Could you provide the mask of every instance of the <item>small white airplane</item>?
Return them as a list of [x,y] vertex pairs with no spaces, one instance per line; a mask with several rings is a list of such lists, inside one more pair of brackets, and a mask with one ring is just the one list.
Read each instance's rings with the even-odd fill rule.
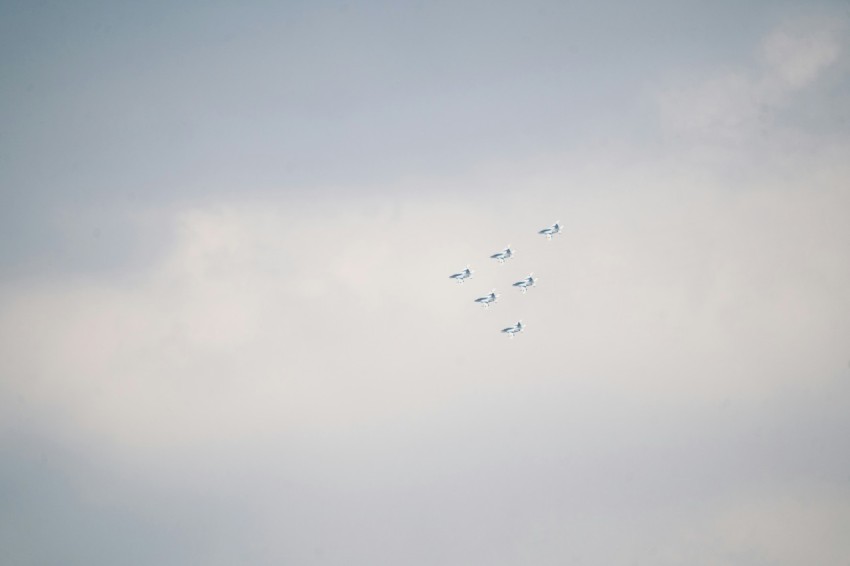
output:
[[513,251],[509,244],[505,249],[500,252],[494,254],[490,256],[491,259],[495,259],[499,261],[499,263],[503,263],[509,259],[513,256]]
[[528,277],[520,281],[513,283],[513,286],[518,288],[523,292],[521,293],[526,293],[527,289],[531,287],[535,286],[538,279],[533,277],[533,272]]
[[473,274],[473,270],[470,269],[468,265],[463,271],[451,275],[448,277],[454,279],[463,285],[465,279],[471,278]]
[[494,289],[491,293],[485,296],[474,299],[476,300],[473,301],[482,305],[486,308],[490,306],[491,303],[497,302],[498,295]]
[[511,338],[513,338],[515,334],[521,333],[524,329],[524,326],[520,320],[513,326],[507,327],[501,330],[502,333],[506,333]]
[[549,241],[553,236],[559,234],[561,231],[561,227],[558,221],[551,226],[543,229],[538,232],[538,234],[545,235]]

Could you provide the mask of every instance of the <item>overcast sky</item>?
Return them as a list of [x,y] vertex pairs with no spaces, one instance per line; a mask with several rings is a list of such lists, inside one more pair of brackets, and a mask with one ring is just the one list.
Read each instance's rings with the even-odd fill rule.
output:
[[[844,1],[651,1],[641,2],[104,2],[0,2],[0,563],[14,565],[549,565],[580,564],[799,566],[850,562],[850,9]],[[540,283],[524,296],[509,285],[533,271]],[[486,311],[471,301],[495,287],[500,302]],[[461,287],[447,277],[469,263],[476,276]],[[550,243],[535,233],[557,219],[564,231]],[[510,243],[517,256],[502,266],[487,257]],[[498,332],[520,318],[527,331],[511,340]]]

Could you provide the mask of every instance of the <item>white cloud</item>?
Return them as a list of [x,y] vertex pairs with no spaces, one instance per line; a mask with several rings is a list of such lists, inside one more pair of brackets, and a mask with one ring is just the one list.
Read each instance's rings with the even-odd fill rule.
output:
[[[25,396],[34,408],[61,421],[60,430],[105,436],[115,447],[175,447],[284,430],[334,430],[353,422],[377,422],[430,411],[449,395],[463,395],[494,382],[520,388],[536,375],[594,373],[610,386],[639,395],[700,399],[733,395],[755,396],[809,374],[827,375],[840,356],[847,325],[833,319],[835,311],[850,306],[845,284],[850,280],[842,211],[850,207],[837,170],[818,191],[788,186],[716,194],[717,186],[689,190],[679,187],[662,162],[655,170],[642,165],[639,185],[630,169],[590,173],[603,186],[633,185],[603,198],[552,193],[545,208],[521,198],[494,215],[476,210],[476,202],[459,200],[408,206],[394,214],[371,203],[328,209],[292,207],[283,202],[223,203],[181,212],[173,218],[176,237],[169,250],[146,274],[129,282],[87,281],[47,283],[35,288],[7,288],[2,295],[3,372],[7,388]],[[533,232],[558,210],[574,211],[563,239],[549,247]],[[524,307],[504,281],[533,270],[543,279]],[[528,340],[513,341],[509,351],[496,330],[520,317],[528,324]],[[504,293],[502,304],[486,313],[474,308],[472,297],[495,286]],[[510,241],[520,252],[508,266],[489,265],[486,254]],[[446,275],[469,261],[478,272],[465,286],[451,285]],[[538,187],[546,193],[565,184],[558,173]],[[478,177],[465,182],[489,186],[490,179]],[[578,177],[568,184],[580,186],[590,179]],[[563,355],[564,342],[577,348]]]

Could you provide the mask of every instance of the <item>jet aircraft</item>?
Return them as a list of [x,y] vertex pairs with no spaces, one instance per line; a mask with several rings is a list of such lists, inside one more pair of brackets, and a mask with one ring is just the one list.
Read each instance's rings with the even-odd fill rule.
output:
[[560,233],[561,229],[559,222],[556,222],[551,226],[543,229],[538,232],[538,234],[545,235],[549,241],[553,236]]
[[503,263],[509,259],[513,256],[513,251],[509,244],[505,249],[500,252],[494,254],[489,257],[492,259],[496,259],[499,263]]
[[489,294],[475,299],[474,302],[480,304],[486,308],[490,306],[491,303],[497,302],[498,295],[494,290]]
[[513,326],[507,327],[501,330],[502,333],[506,333],[511,338],[513,338],[515,334],[521,333],[524,329],[524,326],[520,320]]
[[473,274],[473,270],[470,269],[468,265],[463,271],[451,275],[448,277],[454,279],[463,285],[465,279],[471,278]]
[[535,279],[532,272],[528,277],[520,281],[513,283],[513,286],[518,288],[523,292],[521,293],[526,293],[527,289],[536,285],[537,279]]

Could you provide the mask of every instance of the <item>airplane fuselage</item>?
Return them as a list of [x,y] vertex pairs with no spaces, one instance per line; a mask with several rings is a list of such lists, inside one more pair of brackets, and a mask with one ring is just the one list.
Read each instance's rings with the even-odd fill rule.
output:
[[490,293],[492,294],[485,296],[476,299],[473,301],[484,306],[488,308],[491,303],[495,303],[497,299],[497,295],[494,293]]
[[464,270],[464,271],[450,275],[449,277],[457,281],[462,284],[465,280],[472,277],[472,271],[469,269]]
[[499,261],[499,263],[503,263],[512,257],[513,253],[510,248],[506,248],[506,249],[490,256],[490,258]]
[[501,333],[506,333],[509,337],[513,338],[514,335],[519,333],[523,331],[524,327],[520,321],[516,325],[502,329]]
[[513,286],[518,287],[524,294],[528,288],[532,287],[537,283],[533,276],[529,276],[529,277],[521,281],[514,283]]
[[544,235],[550,240],[556,234],[560,233],[561,229],[560,225],[557,223],[552,226],[539,231],[539,234]]

